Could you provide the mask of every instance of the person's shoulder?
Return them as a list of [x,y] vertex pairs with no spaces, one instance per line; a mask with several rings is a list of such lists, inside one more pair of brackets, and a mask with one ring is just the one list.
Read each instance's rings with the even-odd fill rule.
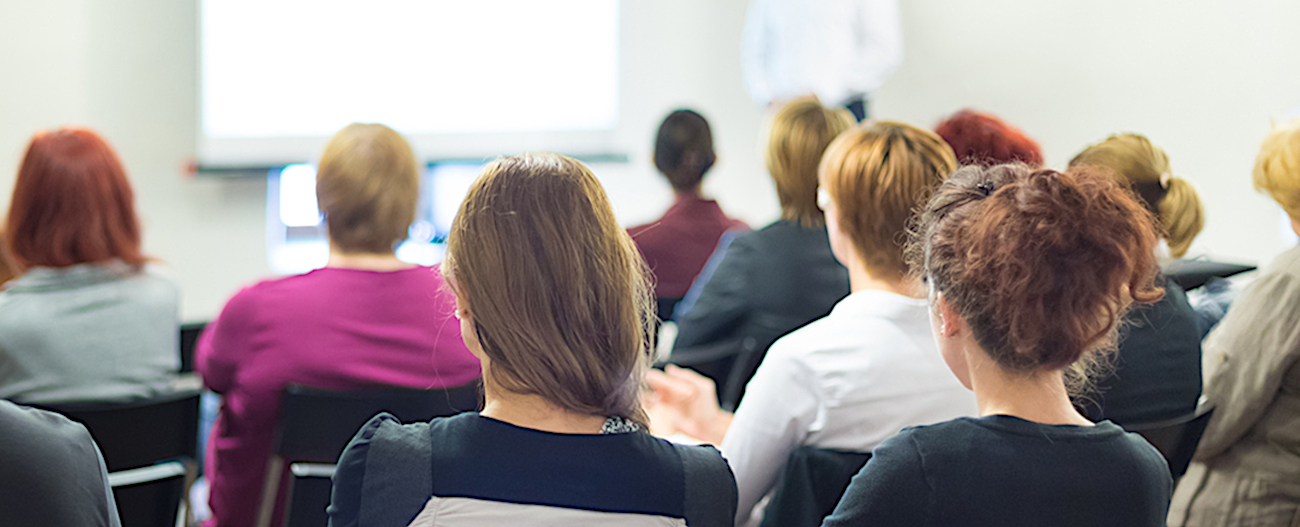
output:
[[54,412],[19,405],[8,401],[0,400],[0,429],[4,434],[7,448],[5,450],[13,453],[22,452],[29,456],[36,451],[47,451],[56,450],[65,454],[72,449],[66,448],[71,445],[82,446],[94,445],[93,440],[86,428],[82,425]]
[[673,444],[674,448],[681,459],[685,501],[683,505],[689,525],[715,526],[731,525],[736,513],[738,492],[733,472],[718,450],[711,446],[690,446]]

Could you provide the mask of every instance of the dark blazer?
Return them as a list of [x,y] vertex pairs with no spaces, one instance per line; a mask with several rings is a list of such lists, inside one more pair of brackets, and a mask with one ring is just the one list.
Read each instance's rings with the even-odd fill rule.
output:
[[780,337],[828,314],[835,304],[849,293],[847,270],[834,259],[825,228],[806,229],[791,221],[779,220],[759,230],[737,236],[691,310],[677,319],[678,333],[669,362],[692,368],[715,380],[723,407],[734,407],[743,395],[744,387],[772,343]]
[[1114,372],[1096,381],[1092,392],[1080,404],[1084,414],[1094,421],[1109,420],[1122,426],[1157,422],[1188,415],[1195,411],[1202,387],[1201,366],[1201,334],[1196,313],[1190,305],[1182,288],[1170,280],[1164,283],[1165,297],[1155,304],[1135,307],[1126,316],[1120,330],[1120,344],[1113,361]]

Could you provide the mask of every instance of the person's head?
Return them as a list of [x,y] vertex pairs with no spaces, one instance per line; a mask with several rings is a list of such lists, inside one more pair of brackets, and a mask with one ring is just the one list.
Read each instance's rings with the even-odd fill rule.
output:
[[654,162],[657,169],[666,177],[676,192],[691,192],[698,188],[708,170],[712,167],[716,160],[710,126],[703,116],[691,110],[681,109],[673,112],[666,117],[658,129],[655,145]]
[[889,280],[903,279],[909,272],[903,253],[908,223],[913,213],[958,165],[950,147],[934,133],[901,123],[884,121],[870,121],[838,136],[826,150],[819,167],[821,191],[828,199],[818,200],[824,210],[832,248],[837,259],[849,266],[849,258],[858,259],[874,278]]
[[841,133],[854,125],[854,119],[847,109],[839,108],[827,108],[814,98],[800,98],[785,104],[771,117],[765,154],[767,168],[776,185],[783,219],[795,221],[807,228],[823,226],[823,213],[817,205],[818,168],[822,155],[832,140]]
[[644,263],[630,237],[619,227],[605,193],[595,176],[580,162],[558,154],[536,153],[501,158],[487,165],[471,187],[452,225],[444,268],[457,298],[465,342],[484,362],[485,382],[511,393],[539,396],[562,409],[585,415],[619,415],[645,426],[646,418],[639,399],[640,385],[649,362],[649,336],[654,324],[650,284]]
[[84,263],[118,260],[137,267],[144,264],[145,258],[141,252],[141,231],[134,207],[133,190],[121,163],[114,151],[97,133],[86,129],[66,128],[36,134],[32,139],[18,172],[5,228],[11,256],[18,272],[37,266],[63,267]]
[[945,119],[935,127],[935,132],[951,146],[962,165],[973,164],[990,165],[1017,162],[1038,166],[1043,164],[1043,158],[1039,144],[1019,129],[991,114],[979,112],[969,109],[963,109]]
[[1017,164],[988,167],[966,166],[953,173],[928,202],[911,239],[909,260],[930,286],[935,337],[947,363],[964,385],[971,388],[971,366],[989,360],[1009,375],[1029,377],[1069,369],[1065,378],[1075,391],[1084,385],[1081,366],[1096,363],[1096,351],[1113,348],[1120,318],[1132,302],[1156,302],[1164,292],[1154,285],[1157,266],[1154,249],[1159,240],[1150,214],[1120,183],[1092,168],[1073,168],[1064,173]]
[[1300,118],[1273,130],[1262,143],[1253,172],[1253,182],[1256,189],[1269,194],[1291,218],[1298,234],[1300,234]]
[[1140,197],[1145,207],[1156,216],[1173,257],[1182,257],[1204,225],[1204,211],[1198,194],[1187,180],[1172,176],[1168,157],[1164,151],[1154,145],[1144,136],[1126,133],[1114,135],[1099,143],[1085,149],[1070,161],[1070,167],[1087,165],[1105,168]]
[[318,164],[316,190],[319,208],[323,212],[332,250],[342,253],[367,254],[391,254],[397,245],[408,236],[408,230],[415,218],[418,200],[419,178],[415,156],[409,144],[400,134],[385,125],[354,123],[340,130],[327,144]]

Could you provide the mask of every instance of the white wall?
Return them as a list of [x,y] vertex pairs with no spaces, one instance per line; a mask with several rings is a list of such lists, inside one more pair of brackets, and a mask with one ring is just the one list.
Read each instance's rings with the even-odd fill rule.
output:
[[[1264,260],[1280,250],[1275,206],[1249,189],[1249,173],[1256,146],[1267,130],[1269,119],[1300,103],[1300,33],[1293,30],[1300,4],[1287,0],[1231,3],[1205,0],[1096,0],[1092,2],[904,0],[907,54],[904,66],[874,98],[875,116],[929,125],[963,105],[995,111],[1041,140],[1053,165],[1062,166],[1078,149],[1115,131],[1142,131],[1169,152],[1177,172],[1201,188],[1210,221],[1196,249],[1251,260]],[[268,274],[265,255],[265,180],[226,181],[185,176],[182,166],[193,156],[196,130],[196,7],[193,1],[0,0],[0,190],[3,206],[26,141],[34,130],[72,123],[98,128],[118,148],[135,182],[146,233],[146,250],[172,267],[184,291],[184,317],[193,320],[210,318],[238,287]],[[625,0],[622,5],[622,124],[612,133],[633,162],[621,169],[600,172],[623,222],[630,224],[651,219],[672,199],[668,187],[654,176],[649,159],[654,130],[663,114],[679,106],[695,107],[713,121],[720,161],[705,186],[730,212],[756,225],[776,216],[776,199],[757,155],[760,115],[741,89],[737,47],[746,0]]]

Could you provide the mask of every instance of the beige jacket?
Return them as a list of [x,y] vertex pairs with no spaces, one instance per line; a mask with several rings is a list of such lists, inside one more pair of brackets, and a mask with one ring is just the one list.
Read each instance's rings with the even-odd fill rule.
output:
[[1207,337],[1203,345],[1205,365],[1205,394],[1215,405],[1214,414],[1200,442],[1193,465],[1176,490],[1169,519],[1169,526],[1186,527],[1209,526],[1300,527],[1300,246],[1281,254],[1237,299],[1219,326]]

